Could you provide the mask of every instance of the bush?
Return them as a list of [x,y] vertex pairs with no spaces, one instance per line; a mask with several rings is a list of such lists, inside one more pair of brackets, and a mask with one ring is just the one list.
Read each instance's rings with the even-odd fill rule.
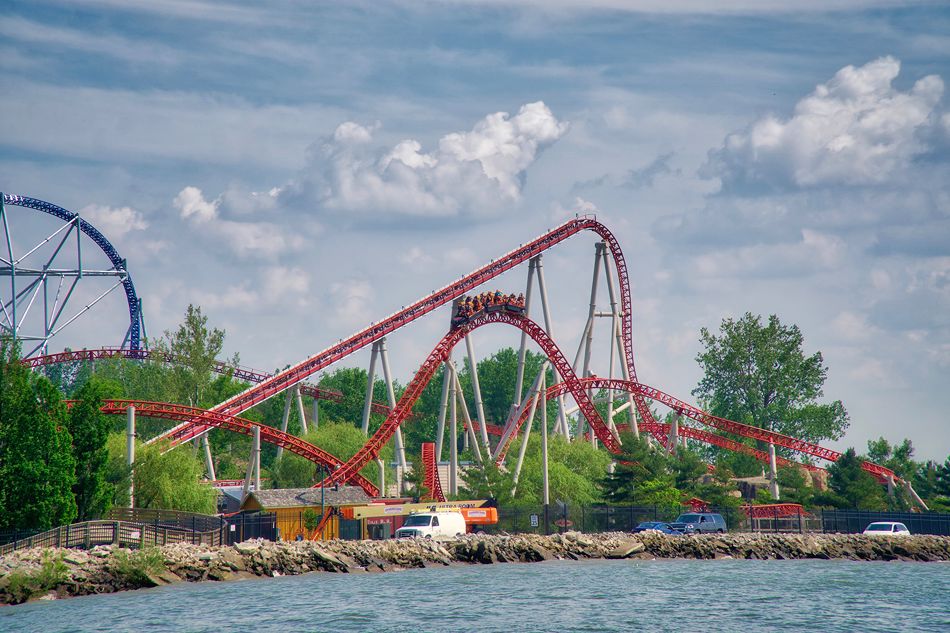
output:
[[136,587],[155,584],[150,578],[165,571],[165,560],[161,551],[156,548],[148,548],[137,551],[118,549],[114,551],[110,567],[112,572],[125,584]]
[[63,561],[63,553],[55,553],[51,550],[44,550],[40,567],[32,570],[15,570],[9,573],[5,590],[9,597],[10,604],[18,604],[26,601],[33,597],[47,592],[64,583],[68,578],[68,567]]

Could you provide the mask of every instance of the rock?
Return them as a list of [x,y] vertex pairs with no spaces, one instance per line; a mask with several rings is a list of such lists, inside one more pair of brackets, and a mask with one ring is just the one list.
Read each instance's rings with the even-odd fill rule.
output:
[[613,559],[619,559],[626,558],[631,555],[644,551],[645,546],[640,540],[630,540],[622,543],[611,550],[606,554],[606,558]]

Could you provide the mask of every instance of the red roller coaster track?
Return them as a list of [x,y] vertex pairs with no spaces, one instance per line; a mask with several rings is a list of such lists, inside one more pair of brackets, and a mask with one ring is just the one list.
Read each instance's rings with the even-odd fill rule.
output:
[[[107,347],[94,349],[72,350],[26,358],[21,361],[26,367],[35,368],[48,365],[72,362],[92,361],[116,358],[159,361],[168,364],[182,364],[183,360],[167,352],[143,349],[137,350],[121,348]],[[260,383],[274,375],[242,366],[235,366],[216,360],[211,369],[218,374],[231,375],[238,379],[253,383]],[[343,401],[343,394],[337,391],[302,383],[298,385],[302,394],[321,400],[339,402]],[[385,404],[373,401],[371,405],[371,412],[387,416],[391,409]]]
[[[214,411],[236,415],[265,400],[301,382],[307,377],[365,347],[518,265],[531,259],[577,233],[589,230],[598,235],[607,245],[616,266],[621,297],[621,328],[624,358],[630,378],[636,381],[632,334],[632,315],[629,277],[623,254],[615,237],[604,225],[590,217],[581,217],[569,221],[528,243],[401,310],[300,363],[270,377],[245,391],[214,407]],[[196,419],[177,426],[162,436],[174,445],[198,436],[207,430],[208,426]],[[643,398],[634,396],[634,400],[642,419],[648,422],[655,421]]]
[[430,497],[436,501],[443,502],[446,500],[441,484],[438,472],[438,466],[435,451],[435,444],[431,442],[426,442],[421,445],[421,457],[424,474],[424,486],[428,489]]
[[[342,460],[322,449],[294,436],[269,426],[242,418],[221,413],[182,405],[135,400],[105,400],[101,408],[103,413],[117,415],[125,415],[130,406],[134,406],[137,414],[148,417],[178,421],[200,419],[203,424],[250,436],[254,426],[259,427],[261,440],[282,447],[315,463],[324,465],[333,470],[343,465]],[[357,473],[351,479],[372,497],[378,496],[379,492],[378,488],[362,475]]]

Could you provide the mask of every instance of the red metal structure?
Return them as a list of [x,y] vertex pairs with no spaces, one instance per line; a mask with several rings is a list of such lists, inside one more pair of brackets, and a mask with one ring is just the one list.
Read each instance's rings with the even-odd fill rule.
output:
[[[440,307],[518,265],[531,259],[570,237],[584,231],[592,231],[606,243],[616,267],[621,296],[623,353],[631,381],[636,379],[632,334],[632,309],[629,278],[623,254],[615,237],[605,226],[592,217],[579,217],[569,221],[435,292],[298,364],[268,378],[245,391],[214,407],[214,411],[236,415],[301,382],[314,373],[342,359]],[[177,426],[160,437],[175,445],[203,434],[209,427],[197,419]],[[642,398],[636,396],[635,403],[643,421],[654,421],[651,412]]]
[[421,454],[422,464],[424,471],[424,484],[430,494],[430,498],[443,503],[446,499],[441,484],[438,471],[438,466],[435,453],[435,444],[431,442],[426,442],[421,444]]
[[[294,436],[269,426],[242,418],[221,413],[182,405],[134,400],[105,400],[101,409],[104,414],[125,415],[130,406],[134,406],[137,414],[148,417],[178,421],[185,420],[199,419],[206,425],[250,436],[254,426],[259,427],[261,440],[282,447],[315,463],[326,466],[331,469],[337,468],[343,464],[342,460],[322,449]],[[350,478],[370,496],[378,496],[379,489],[358,472]]]

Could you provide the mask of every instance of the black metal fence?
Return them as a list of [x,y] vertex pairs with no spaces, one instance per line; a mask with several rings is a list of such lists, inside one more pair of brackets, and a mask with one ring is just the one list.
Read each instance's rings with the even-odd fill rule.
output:
[[263,512],[247,513],[242,512],[231,516],[226,519],[226,527],[224,528],[225,542],[230,545],[254,538],[262,538],[267,540],[276,541],[280,536],[277,524],[276,514]]
[[226,522],[219,516],[202,514],[172,510],[145,508],[121,508],[115,507],[107,512],[103,519],[107,519],[137,523],[148,524],[158,527],[180,528],[198,532],[208,532],[221,529]]
[[[498,509],[499,521],[496,525],[484,527],[487,533],[532,533],[547,534],[573,530],[585,532],[632,531],[638,524],[649,521],[672,521],[681,514],[693,512],[690,507],[601,505],[586,506],[558,504],[551,504],[546,509],[543,505],[535,506],[503,507]],[[730,528],[737,528],[745,516],[740,510],[733,508],[713,508],[709,511],[722,514]]]
[[870,523],[884,521],[891,521],[904,523],[912,534],[950,535],[950,514],[928,512],[924,513],[896,512],[879,512],[856,510],[819,510],[823,532],[838,533],[861,533]]

